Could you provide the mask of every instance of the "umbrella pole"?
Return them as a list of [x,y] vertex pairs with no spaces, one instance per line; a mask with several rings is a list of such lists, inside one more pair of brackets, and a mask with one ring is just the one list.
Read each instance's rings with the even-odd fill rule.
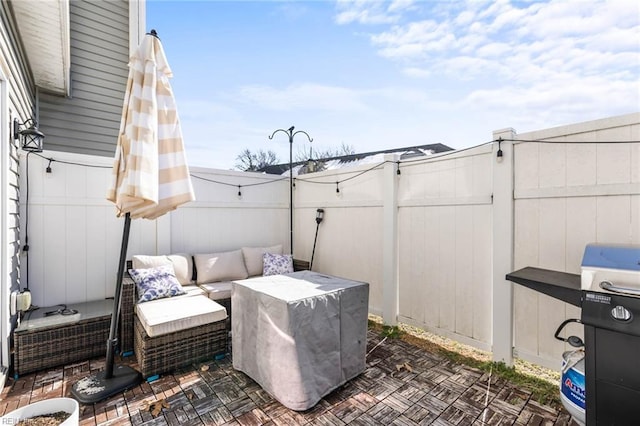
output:
[[142,380],[139,372],[127,366],[118,366],[114,370],[114,354],[117,343],[117,330],[121,304],[121,291],[125,266],[131,220],[130,214],[126,212],[118,269],[118,273],[114,298],[114,306],[111,319],[109,336],[107,341],[106,360],[105,370],[79,380],[72,386],[71,393],[73,397],[82,403],[88,404],[97,402],[136,386]]
[[114,359],[115,348],[117,344],[117,330],[121,307],[121,294],[122,284],[126,260],[126,255],[128,247],[130,226],[131,222],[130,213],[126,212],[125,219],[118,269],[115,293],[114,298],[114,306],[110,326],[109,336],[107,342],[105,378],[109,379],[113,377]]

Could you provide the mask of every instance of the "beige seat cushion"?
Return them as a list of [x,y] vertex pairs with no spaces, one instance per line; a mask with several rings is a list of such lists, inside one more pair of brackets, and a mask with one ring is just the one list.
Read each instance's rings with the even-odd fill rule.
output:
[[243,254],[245,265],[249,276],[263,275],[263,256],[265,253],[278,254],[282,254],[282,245],[275,245],[268,247],[244,247],[241,249]]
[[132,257],[132,263],[133,269],[146,269],[165,265],[169,264],[173,266],[176,277],[181,285],[193,284],[193,267],[192,256],[189,254],[181,254],[163,255],[158,256],[138,255]]
[[[182,287],[186,294],[179,296],[178,295],[177,298],[190,296],[207,295],[205,290],[196,285],[186,285]],[[172,298],[174,299],[177,297]]]
[[197,271],[197,284],[201,284],[222,281],[234,280],[247,278],[248,274],[246,270],[242,253],[240,249],[234,251],[206,254],[198,254],[194,255],[195,266]]
[[232,283],[229,281],[221,281],[223,282],[209,283],[201,284],[200,287],[207,295],[211,300],[217,300],[228,299],[231,297],[231,293]]
[[136,305],[136,315],[149,337],[154,337],[224,320],[228,317],[224,307],[203,295],[194,296],[165,298]]

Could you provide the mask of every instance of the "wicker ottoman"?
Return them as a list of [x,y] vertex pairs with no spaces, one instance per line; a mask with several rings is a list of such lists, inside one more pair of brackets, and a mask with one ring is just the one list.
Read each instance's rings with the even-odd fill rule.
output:
[[145,378],[173,370],[206,359],[212,359],[215,355],[225,353],[228,339],[227,327],[228,317],[225,308],[203,295],[196,296],[178,296],[137,304],[134,319],[134,350],[140,371]]
[[48,316],[44,313],[55,311],[63,308],[58,306],[40,308],[29,313],[14,332],[14,373],[16,377],[20,375],[43,369],[100,356],[106,354],[106,343],[108,339],[113,300],[103,300],[78,304],[68,305],[67,309],[78,310],[76,314],[68,315],[56,314]]
[[188,329],[151,338],[146,333],[136,316],[134,323],[134,339],[135,353],[139,370],[145,378],[183,367],[202,360],[211,358],[226,351],[227,339],[226,320]]

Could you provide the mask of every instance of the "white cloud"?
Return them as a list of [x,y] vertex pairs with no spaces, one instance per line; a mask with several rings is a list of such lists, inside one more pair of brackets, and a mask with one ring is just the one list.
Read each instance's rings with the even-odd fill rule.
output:
[[459,26],[465,26],[470,24],[474,21],[475,17],[475,13],[469,10],[465,10],[453,19],[453,21],[454,25]]
[[426,78],[431,76],[432,72],[428,69],[416,67],[408,67],[404,69],[403,68],[403,73],[406,75],[419,78]]
[[640,5],[636,2],[631,2],[623,0],[605,1],[598,0],[586,1],[568,1],[554,0],[545,5],[528,9],[526,14],[522,16],[519,32],[522,36],[541,38],[555,38],[578,37],[578,42],[580,37],[602,34],[617,28],[637,28],[640,11]]
[[415,2],[410,10],[398,10],[397,18],[369,35],[371,44],[381,57],[400,64],[403,75],[413,80],[417,91],[439,87],[443,89],[415,103],[415,112],[427,114],[437,104],[455,117],[461,115],[486,124],[488,128],[519,127],[526,130],[594,119],[637,111],[640,104],[640,3],[626,0],[558,0],[523,2],[471,0],[467,2]]
[[[510,85],[491,90],[483,89],[474,91],[467,96],[462,104],[476,108],[483,108],[490,111],[507,111],[510,117],[520,117],[522,122],[529,122],[537,118],[543,118],[555,123],[562,122],[566,123],[584,121],[584,117],[602,117],[626,113],[637,110],[637,102],[628,94],[633,90],[637,90],[637,85],[632,82],[618,81],[612,82],[600,76],[592,76],[577,80],[571,75],[561,75],[546,81],[540,81],[530,86]],[[519,114],[512,114],[515,110]]]
[[509,43],[499,42],[491,42],[486,44],[479,47],[475,52],[478,56],[483,57],[495,58],[497,59],[505,57],[509,55],[513,48]]
[[[403,64],[405,75],[420,77],[474,79],[499,78],[522,84],[530,84],[551,78],[556,74],[570,73],[578,79],[595,74],[638,81],[640,57],[640,6],[637,2],[617,1],[577,1],[553,0],[548,2],[516,3],[500,2],[439,3],[431,9],[430,20],[414,19],[408,15],[403,16],[403,22],[388,27],[379,33],[370,35],[371,42],[380,55]],[[428,8],[431,4],[420,4]]]
[[424,20],[410,23],[404,26],[395,26],[388,31],[371,36],[371,40],[374,45],[380,47],[379,53],[383,56],[391,58],[420,58],[430,52],[444,52],[454,45],[456,38],[455,34],[449,29],[447,24],[440,24],[431,20]]
[[605,50],[636,51],[640,51],[640,28],[636,27],[633,29],[625,29],[613,27],[602,32],[588,36],[583,39],[584,47],[587,49],[600,51]]
[[395,22],[400,18],[396,12],[404,10],[410,7],[412,1],[408,0],[396,0],[387,8],[385,2],[378,0],[338,0],[336,4],[338,12],[334,18],[336,23],[342,25],[356,22],[360,24],[382,24]]
[[393,0],[389,6],[387,10],[390,12],[395,12],[399,11],[412,10],[415,2],[414,0]]
[[459,56],[442,62],[439,69],[440,73],[445,73],[452,77],[462,81],[470,81],[481,76],[492,75],[496,77],[502,74],[501,65],[500,63],[494,60],[471,56]]

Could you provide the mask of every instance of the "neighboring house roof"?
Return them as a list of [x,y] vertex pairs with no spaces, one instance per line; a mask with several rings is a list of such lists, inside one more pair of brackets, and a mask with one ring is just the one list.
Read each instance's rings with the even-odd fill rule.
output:
[[10,2],[27,58],[34,77],[34,84],[42,90],[66,96],[69,92],[70,49],[69,4],[68,0],[60,1],[14,1]]
[[[322,163],[322,170],[330,170],[366,164],[374,164],[383,162],[385,154],[398,154],[401,160],[429,155],[453,150],[454,149],[442,144],[441,143],[391,149],[332,157],[318,160]],[[289,168],[289,163],[266,166],[258,170],[258,172],[280,175],[288,174]],[[307,173],[307,161],[292,162],[292,170],[294,175]]]

